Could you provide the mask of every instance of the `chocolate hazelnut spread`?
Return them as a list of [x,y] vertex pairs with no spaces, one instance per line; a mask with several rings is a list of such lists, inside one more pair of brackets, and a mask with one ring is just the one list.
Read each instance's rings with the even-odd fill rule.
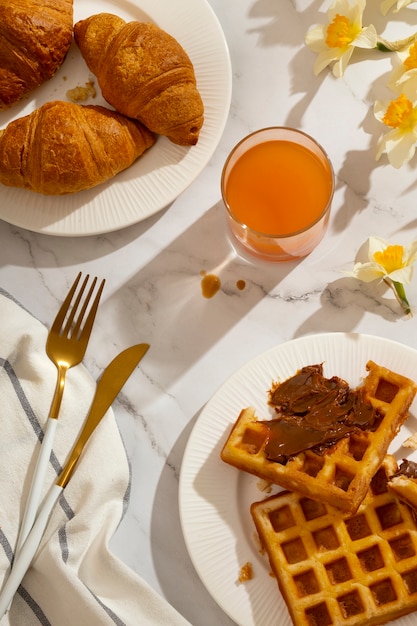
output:
[[412,479],[417,479],[417,463],[406,459],[403,460],[394,476],[405,476]]
[[266,425],[269,431],[265,451],[268,459],[282,463],[286,463],[289,457],[305,450],[313,448],[317,452],[321,452],[340,439],[358,429],[371,429],[377,418],[377,413],[371,403],[366,401],[363,388],[351,389],[346,381],[336,376],[324,378],[322,364],[305,366],[293,376],[271,390],[269,401],[277,413],[277,418],[261,422]]

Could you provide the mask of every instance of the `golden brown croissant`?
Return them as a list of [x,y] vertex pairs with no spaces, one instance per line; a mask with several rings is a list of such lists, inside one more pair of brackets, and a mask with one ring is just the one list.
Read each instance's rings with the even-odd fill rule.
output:
[[204,118],[204,106],[196,84],[194,69],[190,59],[176,39],[153,24],[138,22],[126,22],[118,16],[106,13],[101,13],[76,23],[74,27],[74,37],[89,68],[96,76],[104,99],[118,111],[130,117],[138,119],[154,132],[166,136],[175,143],[182,145],[193,145],[197,143]]
[[148,148],[154,143],[154,135],[140,123],[100,106],[88,105],[84,106],[62,101],[55,101],[47,103],[33,112],[10,123],[0,134],[0,183],[10,186],[21,187],[48,195],[56,195],[72,193],[93,187],[107,180],[128,167]]
[[0,110],[13,104],[29,92],[53,76],[64,60],[72,41],[73,21],[73,0],[0,0]]

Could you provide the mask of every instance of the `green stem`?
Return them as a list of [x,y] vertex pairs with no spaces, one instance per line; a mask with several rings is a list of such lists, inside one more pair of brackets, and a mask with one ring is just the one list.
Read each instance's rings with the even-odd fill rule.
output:
[[397,300],[403,309],[406,315],[411,315],[411,308],[405,293],[404,285],[400,282],[391,280],[389,277],[384,277],[384,282],[390,286],[393,290]]

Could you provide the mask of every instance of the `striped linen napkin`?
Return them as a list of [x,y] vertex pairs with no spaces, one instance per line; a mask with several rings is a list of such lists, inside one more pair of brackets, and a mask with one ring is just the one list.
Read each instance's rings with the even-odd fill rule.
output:
[[[73,476],[54,509],[38,551],[3,621],[1,626],[115,626],[185,626],[189,623],[144,581],[110,552],[109,542],[125,511],[129,492],[129,468],[124,448],[113,413],[110,409],[89,442]],[[8,574],[33,470],[35,466],[42,427],[46,421],[56,381],[56,369],[45,354],[46,328],[7,294],[0,289],[0,589]],[[94,392],[94,381],[82,365],[69,371],[45,491],[54,482],[71,449],[89,408]]]

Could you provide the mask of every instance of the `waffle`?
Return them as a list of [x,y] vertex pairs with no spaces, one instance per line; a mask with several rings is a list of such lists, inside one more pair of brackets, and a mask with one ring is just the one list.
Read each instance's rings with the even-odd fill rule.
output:
[[379,416],[373,430],[357,430],[341,439],[321,453],[311,449],[291,456],[285,464],[269,460],[265,451],[268,435],[268,427],[258,419],[253,408],[247,408],[242,410],[227,439],[221,452],[221,459],[231,465],[291,491],[296,491],[313,499],[329,503],[343,511],[354,513],[364,498],[371,480],[381,463],[391,442],[408,416],[408,410],[417,391],[417,385],[411,380],[369,361],[366,366],[368,373],[363,385],[367,400],[375,407]]
[[382,624],[417,610],[417,523],[409,508],[387,490],[387,478],[396,468],[395,458],[387,456],[374,477],[365,499],[354,516],[339,513],[333,508],[295,493],[285,491],[252,505],[251,512],[262,545],[266,553],[293,622],[294,626],[369,626]]
[[413,510],[416,517],[417,515],[417,463],[404,460],[400,466],[400,471],[391,477],[388,483],[388,489],[401,500],[410,506]]

